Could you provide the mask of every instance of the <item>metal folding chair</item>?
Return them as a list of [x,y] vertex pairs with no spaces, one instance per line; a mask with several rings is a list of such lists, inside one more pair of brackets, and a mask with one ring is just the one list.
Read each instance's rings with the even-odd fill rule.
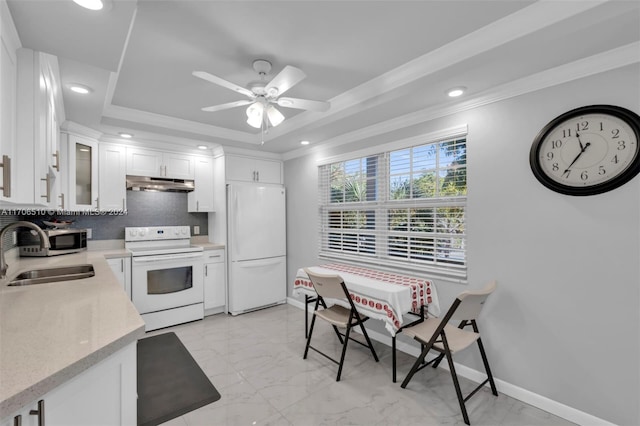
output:
[[[369,348],[376,362],[379,360],[363,324],[368,318],[357,311],[355,306],[349,295],[348,290],[342,278],[338,275],[330,275],[314,273],[308,269],[304,269],[318,294],[315,305],[303,358],[306,359],[309,349],[313,350],[339,365],[336,381],[340,381],[341,374],[344,362],[348,341],[350,340]],[[343,346],[340,361],[334,359],[311,345],[311,341],[315,324],[316,318],[324,320],[331,324],[340,342]],[[350,337],[351,328],[359,326],[366,340],[366,344]],[[351,309],[335,304],[328,307],[324,298],[347,300]],[[345,334],[341,333],[339,329],[346,329]]]
[[[464,420],[467,425],[470,425],[465,403],[488,382],[494,396],[498,395],[497,391],[482,342],[476,320],[487,298],[496,289],[496,282],[492,281],[481,291],[466,291],[460,294],[453,303],[443,318],[428,318],[416,325],[402,330],[405,334],[411,336],[421,344],[422,352],[401,385],[402,389],[406,387],[416,372],[429,365],[436,368],[445,356],[447,360]],[[487,373],[487,378],[465,397],[462,393],[453,362],[452,355],[472,345],[476,341]],[[437,357],[424,364],[425,357],[432,349],[440,353]],[[451,320],[461,321],[457,327],[449,324]],[[464,329],[470,326],[472,330]]]

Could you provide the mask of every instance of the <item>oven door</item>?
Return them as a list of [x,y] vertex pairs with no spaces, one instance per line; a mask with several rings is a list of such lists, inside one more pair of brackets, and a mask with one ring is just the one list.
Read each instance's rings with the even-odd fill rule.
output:
[[203,255],[201,251],[196,253],[179,253],[163,255],[136,256],[132,257],[132,300],[140,314],[155,312],[204,302],[203,281]]

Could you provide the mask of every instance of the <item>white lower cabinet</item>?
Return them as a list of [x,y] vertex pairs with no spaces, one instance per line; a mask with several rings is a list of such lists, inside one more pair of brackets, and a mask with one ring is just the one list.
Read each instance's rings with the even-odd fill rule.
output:
[[204,303],[205,315],[210,315],[226,311],[226,277],[225,249],[217,249],[215,250],[206,250],[204,253]]
[[121,257],[119,258],[113,258],[107,259],[107,262],[116,276],[118,280],[122,285],[124,290],[129,298],[131,299],[131,257]]
[[[111,356],[48,393],[19,412],[1,421],[0,426],[11,426],[19,423],[25,426],[35,426],[42,423],[48,426],[137,425],[137,412],[136,341]],[[45,418],[39,418],[39,403]],[[19,415],[21,423],[16,422]]]

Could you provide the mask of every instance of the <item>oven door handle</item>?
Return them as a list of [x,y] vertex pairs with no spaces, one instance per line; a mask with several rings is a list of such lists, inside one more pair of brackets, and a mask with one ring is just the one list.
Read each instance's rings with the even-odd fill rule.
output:
[[203,252],[198,252],[196,253],[179,253],[168,255],[162,255],[140,256],[134,256],[132,259],[134,263],[146,263],[164,261],[168,261],[180,259],[195,258],[203,258]]

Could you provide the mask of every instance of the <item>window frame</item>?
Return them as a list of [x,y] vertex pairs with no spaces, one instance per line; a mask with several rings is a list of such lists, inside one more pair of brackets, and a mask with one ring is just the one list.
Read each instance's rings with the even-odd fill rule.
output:
[[[463,195],[397,199],[391,199],[390,160],[392,154],[404,150],[456,140],[464,139],[464,153],[468,149],[467,126],[463,125],[441,131],[417,136],[340,156],[325,159],[318,162],[319,254],[319,258],[359,264],[370,264],[382,269],[399,270],[466,283],[468,262],[467,257],[467,191]],[[460,262],[442,259],[438,254],[445,246],[437,244],[437,239],[446,235],[434,229],[429,233],[392,230],[389,224],[389,216],[393,210],[407,210],[408,216],[412,209],[429,210],[434,213],[449,208],[460,209],[462,221],[462,232],[446,236],[449,241],[455,236],[459,241],[461,257]],[[327,171],[338,163],[360,161],[360,172],[367,158],[375,158],[377,162],[375,182],[376,199],[367,198],[361,201],[353,201],[331,202],[331,182]],[[407,249],[406,256],[394,256],[389,253],[389,240],[394,236],[412,238],[423,243],[421,258],[415,259],[420,253]],[[330,249],[331,240],[342,236],[342,245],[335,251]],[[359,218],[364,227],[348,227],[347,213],[351,220]],[[468,184],[466,173],[468,166],[466,159],[464,165],[466,188]],[[444,168],[438,163],[434,173],[442,172]],[[345,250],[345,235],[351,239],[347,246],[349,250]],[[371,176],[360,176],[360,180],[370,180]],[[374,223],[372,228],[366,224],[370,219]],[[364,193],[371,193],[371,189],[367,186]],[[339,221],[330,223],[330,216]],[[340,228],[335,228],[335,223],[341,224]],[[431,239],[431,247],[426,243]],[[337,230],[332,234],[331,229]]]

